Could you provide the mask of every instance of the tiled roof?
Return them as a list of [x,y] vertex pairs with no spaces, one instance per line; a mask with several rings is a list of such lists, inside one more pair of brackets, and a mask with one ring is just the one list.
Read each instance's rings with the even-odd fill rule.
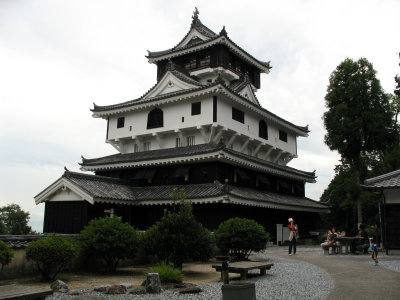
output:
[[121,200],[130,200],[134,199],[134,194],[129,186],[127,181],[122,180],[109,177],[89,175],[81,173],[66,171],[62,177],[64,177],[87,193],[96,198],[103,198]]
[[202,154],[212,153],[218,150],[222,150],[237,157],[254,162],[254,163],[290,173],[315,179],[315,172],[307,172],[269,162],[252,156],[246,155],[240,152],[230,149],[224,147],[224,145],[217,145],[213,143],[206,143],[198,145],[172,148],[161,149],[149,151],[124,154],[117,154],[99,158],[89,159],[82,158],[81,166],[85,167],[123,163],[130,162],[135,162],[157,160],[168,158],[183,157]]
[[194,155],[197,154],[207,153],[213,151],[217,149],[215,144],[208,143],[192,146],[170,148],[154,150],[149,151],[132,153],[124,154],[118,154],[97,158],[92,159],[88,159],[82,158],[82,163],[79,165],[86,166],[91,166],[105,164],[109,164],[138,161],[144,161],[156,159],[169,158]]
[[383,189],[400,188],[400,169],[395,171],[388,173],[372,178],[365,180],[363,185],[362,186],[363,188],[368,189]]
[[250,199],[255,200],[261,202],[266,202],[278,204],[283,205],[293,206],[310,207],[319,208],[324,207],[324,204],[310,199],[306,197],[298,197],[290,195],[270,192],[248,188],[240,187],[233,187],[232,185],[231,189],[230,194],[239,197],[243,199]]
[[298,197],[253,189],[226,185],[219,183],[192,184],[176,186],[159,186],[137,187],[132,186],[126,181],[107,177],[66,171],[63,176],[67,180],[71,181],[74,185],[88,193],[95,198],[95,201],[102,202],[102,200],[130,203],[138,205],[146,205],[149,200],[151,204],[155,204],[159,201],[171,203],[173,188],[185,189],[185,195],[188,200],[203,199],[225,196],[241,199],[245,201],[252,201],[252,205],[284,207],[294,209],[315,209],[326,210],[330,208],[323,204],[305,197]]
[[[204,45],[204,49],[212,46],[217,43],[223,43],[233,50],[235,48],[229,47],[229,43],[234,46],[236,48],[242,53],[241,56],[243,55],[249,59],[253,60],[265,68],[263,71],[268,72],[268,70],[272,68],[269,62],[260,61],[251,55],[246,51],[235,43],[226,35],[222,35],[221,34],[207,40],[201,41],[194,43],[189,43],[182,47],[176,47],[166,50],[154,52],[148,51],[148,55],[146,57],[150,59],[156,59],[163,56],[167,56],[179,51],[188,50],[188,51],[192,48]],[[222,41],[216,41],[222,36],[224,36],[228,42],[228,44]],[[215,41],[215,43],[211,43]]]
[[[228,87],[228,88],[237,93],[238,93],[242,90],[248,85],[251,85],[251,83],[247,73],[244,76],[238,80],[234,80]],[[262,107],[261,106],[256,95],[252,89],[251,90],[253,95],[257,102],[258,106]]]
[[[202,23],[198,17],[195,18],[193,18],[190,29],[180,42],[177,45],[170,49],[159,51],[148,51],[149,54],[148,57],[153,56],[158,56],[166,54],[171,52],[176,49],[181,49],[183,48],[178,46],[185,40],[192,30],[193,29],[195,29],[202,34],[207,37],[210,38],[218,37],[219,36],[210,29],[203,24]],[[190,43],[189,42],[190,46],[191,46],[195,45]]]

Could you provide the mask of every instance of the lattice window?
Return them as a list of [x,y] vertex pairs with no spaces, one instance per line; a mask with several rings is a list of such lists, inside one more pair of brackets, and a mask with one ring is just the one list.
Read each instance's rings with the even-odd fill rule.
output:
[[143,146],[144,149],[142,150],[146,151],[150,151],[151,149],[151,142],[145,142],[144,141]]
[[178,138],[180,137],[176,138],[176,147],[182,147],[182,143],[180,138]]
[[242,123],[244,123],[244,112],[233,107],[232,108],[232,119]]
[[195,145],[195,136],[188,136],[187,139],[187,145],[190,146]]

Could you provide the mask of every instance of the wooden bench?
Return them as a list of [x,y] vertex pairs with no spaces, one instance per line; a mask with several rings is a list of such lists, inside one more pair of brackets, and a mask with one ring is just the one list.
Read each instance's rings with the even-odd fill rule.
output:
[[24,299],[29,299],[44,300],[46,296],[54,294],[53,293],[53,291],[49,288],[41,288],[28,286],[16,285],[2,285],[4,286],[0,286],[0,298],[1,300],[5,299],[9,300]]
[[[247,275],[249,270],[258,269],[260,270],[260,275],[264,275],[266,274],[266,270],[271,268],[274,264],[272,263],[261,262],[245,261],[238,261],[240,262],[235,262],[229,263],[228,270],[229,273],[236,273],[240,274],[240,279],[243,280],[247,279]],[[212,266],[217,272],[221,272],[221,280],[222,278],[222,264],[217,264],[219,265],[212,265]]]

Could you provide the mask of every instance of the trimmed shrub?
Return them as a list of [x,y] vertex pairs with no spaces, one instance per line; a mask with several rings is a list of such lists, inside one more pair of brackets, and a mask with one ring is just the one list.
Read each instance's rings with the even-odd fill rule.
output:
[[158,265],[158,266],[151,268],[151,272],[154,273],[158,273],[159,275],[160,281],[163,283],[182,283],[184,276],[181,270],[172,267],[172,266],[163,262]]
[[[175,268],[182,269],[183,262],[189,260],[198,260],[205,261],[212,257],[212,249],[213,241],[211,235],[208,230],[203,227],[195,218],[192,211],[192,206],[191,202],[185,201],[184,191],[180,190],[180,200],[174,212],[169,212],[165,211],[164,215],[161,220],[157,222],[145,232],[145,245],[148,252],[156,256],[161,261],[168,263],[173,262]],[[173,199],[177,197],[177,193],[174,189]]]
[[79,241],[84,253],[88,255],[96,255],[102,258],[108,269],[114,272],[122,259],[131,258],[136,254],[140,241],[140,237],[137,231],[132,226],[127,223],[123,223],[119,217],[114,216],[91,220],[87,226],[79,233]]
[[260,251],[266,249],[266,245],[269,240],[269,233],[266,232],[262,226],[253,220],[241,218],[232,218],[220,224],[215,233],[216,245],[223,251],[227,251],[231,255],[236,257],[239,259],[247,259],[251,252],[252,251]]
[[44,281],[53,280],[61,272],[74,261],[78,254],[78,249],[75,241],[69,238],[61,237],[53,235],[49,237],[31,242],[26,249],[26,258],[33,261],[34,270],[35,269],[40,272]]
[[8,265],[11,262],[14,255],[11,249],[7,244],[0,240],[0,261],[1,267],[0,271],[2,271],[4,266]]

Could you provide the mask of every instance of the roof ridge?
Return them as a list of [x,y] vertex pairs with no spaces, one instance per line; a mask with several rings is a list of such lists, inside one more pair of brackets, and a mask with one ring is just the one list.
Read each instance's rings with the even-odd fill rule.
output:
[[123,179],[105,176],[92,174],[88,174],[79,172],[68,171],[67,169],[61,177],[68,178],[89,178],[98,181],[106,181],[121,184],[126,184],[129,182]]

